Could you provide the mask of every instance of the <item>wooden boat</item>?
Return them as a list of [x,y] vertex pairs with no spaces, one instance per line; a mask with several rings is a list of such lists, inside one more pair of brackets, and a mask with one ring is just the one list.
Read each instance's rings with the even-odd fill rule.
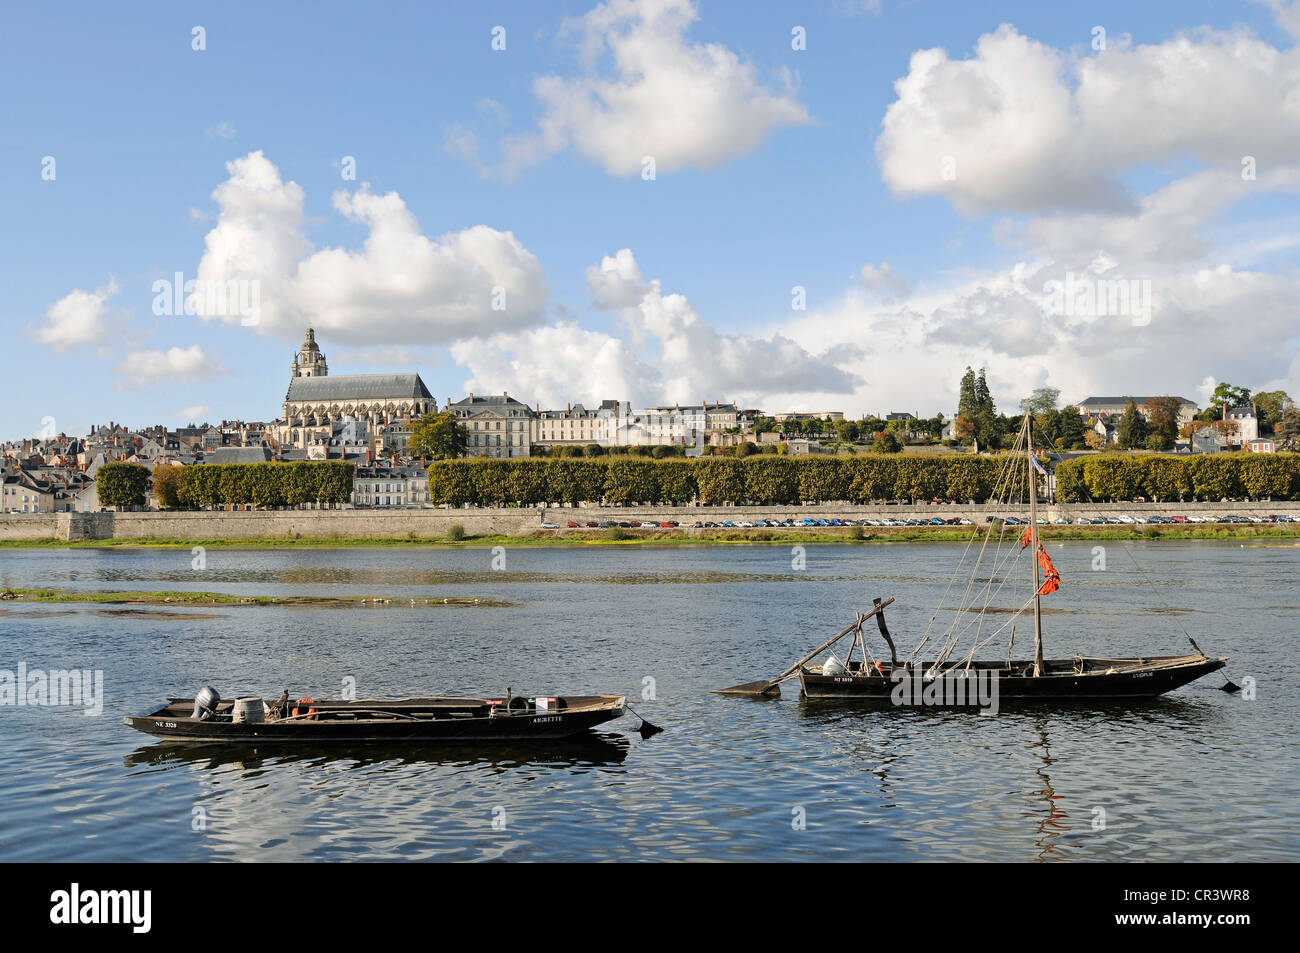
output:
[[916,704],[923,704],[927,688],[933,698],[945,698],[942,704],[951,705],[958,696],[956,685],[950,690],[941,682],[934,688],[936,679],[965,679],[976,687],[966,687],[964,704],[977,705],[980,678],[997,678],[999,701],[1024,700],[1152,698],[1161,695],[1223,667],[1226,660],[1194,655],[1128,659],[1077,658],[1044,661],[1042,674],[1034,674],[1034,661],[974,662],[959,671],[929,674],[915,666],[882,663],[880,668],[856,662],[842,674],[825,674],[820,667],[801,666],[798,672],[802,693],[808,698],[878,698],[890,701],[903,694],[901,687],[905,679],[913,683],[906,689]]
[[517,742],[558,739],[578,735],[626,713],[626,695],[573,696],[508,696],[499,698],[430,697],[398,699],[366,699],[351,701],[301,699],[289,703],[285,695],[276,703],[267,704],[258,699],[216,700],[207,706],[202,691],[198,699],[172,698],[145,715],[125,717],[125,725],[167,740],[192,742],[393,743]]
[[[1211,658],[1187,635],[1196,655],[1111,658],[1075,656],[1071,659],[1045,660],[1043,652],[1041,597],[1056,591],[1061,580],[1039,538],[1037,510],[1039,482],[1035,474],[1047,476],[1033,455],[1033,414],[1027,414],[1016,445],[1025,453],[1012,455],[1000,481],[1007,498],[994,494],[1001,504],[1010,506],[1016,493],[1024,492],[1030,514],[1022,534],[1007,539],[1007,524],[997,520],[972,537],[963,554],[963,563],[974,546],[974,563],[946,630],[936,632],[933,626],[944,610],[937,610],[909,658],[901,660],[886,624],[883,610],[895,600],[874,599],[874,607],[774,679],[748,683],[721,690],[724,695],[779,696],[779,683],[797,675],[804,697],[884,699],[903,705],[996,705],[1005,700],[1053,700],[1152,698],[1223,668],[1227,657]],[[1007,583],[1006,567],[1028,548],[1032,594],[999,625],[988,621],[991,600]],[[1013,660],[1015,621],[1033,609],[1034,658]],[[863,622],[874,617],[889,652],[889,661],[872,657],[863,630]],[[977,651],[1010,631],[1005,660],[976,660]],[[852,639],[844,662],[832,656],[819,663],[808,664],[848,636]],[[921,654],[933,638],[938,644],[931,656]],[[1224,690],[1238,690],[1229,680]]]

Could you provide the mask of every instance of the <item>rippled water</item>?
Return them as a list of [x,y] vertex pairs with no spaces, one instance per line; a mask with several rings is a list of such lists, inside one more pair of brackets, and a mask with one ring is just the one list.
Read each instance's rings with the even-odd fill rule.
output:
[[[77,589],[192,589],[244,594],[373,595],[392,600],[381,607],[334,609],[215,607],[201,612],[64,605],[0,604],[0,668],[90,668],[104,671],[106,700],[101,718],[66,709],[0,707],[0,853],[10,860],[409,859],[1283,860],[1297,855],[1299,665],[1293,652],[1300,609],[1300,548],[1192,542],[1130,543],[1145,575],[1113,544],[1106,571],[1093,571],[1093,543],[1050,544],[1064,583],[1044,621],[1048,657],[1188,652],[1181,624],[1209,654],[1231,655],[1230,677],[1257,680],[1256,700],[1221,693],[1215,675],[1151,703],[1004,708],[999,714],[802,702],[794,684],[779,701],[712,696],[711,689],[775,674],[842,626],[874,596],[894,595],[889,627],[909,650],[943,595],[960,548],[952,543],[806,547],[806,570],[793,569],[791,549],[769,546],[674,549],[508,550],[505,571],[493,571],[488,550],[208,550],[205,571],[193,571],[188,550],[0,550],[0,585]],[[622,692],[665,733],[642,741],[630,717],[590,740],[534,748],[313,750],[191,748],[149,741],[120,720],[209,682],[223,693],[338,695],[343,677],[353,676],[362,695],[522,692]],[[410,607],[401,601],[455,594],[509,600],[508,607]],[[655,699],[637,701],[651,678]]]

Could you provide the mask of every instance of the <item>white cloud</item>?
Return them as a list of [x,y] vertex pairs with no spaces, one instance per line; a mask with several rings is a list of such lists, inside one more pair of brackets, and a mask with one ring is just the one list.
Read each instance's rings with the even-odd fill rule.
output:
[[[1041,383],[1059,387],[1066,401],[1093,393],[1166,392],[1197,398],[1196,381],[1230,380],[1300,389],[1296,315],[1300,276],[1251,270],[1270,242],[1285,249],[1290,241],[1259,212],[1224,234],[1217,222],[1247,201],[1300,189],[1300,50],[1276,48],[1244,31],[1194,30],[1150,46],[1111,36],[1107,51],[1082,58],[1036,42],[1006,25],[980,38],[973,57],[954,61],[942,50],[917,51],[884,120],[876,148],[885,182],[898,196],[942,195],[964,214],[1022,213],[992,224],[992,236],[1018,257],[1003,267],[937,282],[897,303],[875,301],[854,289],[835,306],[812,313],[784,329],[805,346],[870,341],[872,380],[855,393],[870,409],[889,399],[950,413],[963,367],[987,364],[995,396],[1007,408]],[[1126,315],[1052,313],[1043,294],[1048,282],[1071,278],[1088,283],[1118,280],[1147,282],[1152,296],[1149,322]],[[952,157],[954,177],[944,178],[943,158]],[[1243,175],[1247,155],[1255,175]],[[863,271],[866,286],[880,276]]]
[[623,341],[606,333],[583,329],[570,322],[509,335],[499,335],[484,341],[458,342],[451,347],[452,358],[472,373],[464,386],[467,393],[508,393],[549,410],[579,402],[591,408],[605,399],[630,400],[637,405],[655,400],[660,384],[658,371],[639,360]]
[[1107,211],[1130,210],[1136,205],[1122,177],[1143,165],[1188,157],[1239,176],[1243,156],[1253,156],[1262,170],[1300,163],[1300,49],[1280,50],[1245,32],[1202,29],[1158,44],[1134,46],[1117,37],[1098,55],[1076,59],[1004,26],[979,38],[974,57],[953,61],[941,48],[914,52],[908,74],[896,82],[897,98],[886,113],[876,149],[886,183],[898,195],[944,195],[963,212],[977,214],[993,210],[1040,211],[1079,208]]
[[[807,109],[798,101],[794,78],[786,72],[781,88],[772,91],[761,82],[755,68],[721,43],[690,43],[685,35],[698,14],[692,0],[609,0],[568,25],[566,32],[579,32],[583,72],[576,77],[544,76],[533,82],[542,113],[537,132],[504,140],[506,175],[571,146],[598,163],[612,176],[640,174],[644,156],[654,156],[657,173],[692,167],[711,167],[754,151],[775,129],[811,122]],[[455,147],[463,151],[467,142],[462,135]]]
[[[304,234],[303,190],[294,182],[284,182],[276,166],[259,151],[226,164],[231,177],[212,193],[220,211],[197,272],[200,281],[259,280],[261,304],[258,331],[296,339],[307,324],[333,340],[354,345],[433,345],[527,327],[541,321],[549,290],[539,262],[512,234],[481,225],[431,239],[421,233],[418,222],[397,193],[374,194],[364,182],[355,192],[337,191],[332,198],[335,211],[369,229],[361,249],[328,248],[315,250]],[[241,319],[237,314],[216,316],[235,324]]]
[[434,351],[395,346],[386,347],[337,348],[330,351],[329,360],[339,367],[366,364],[381,366],[398,367],[408,370],[417,366],[431,367],[441,364],[444,359],[443,355]]
[[35,339],[59,353],[80,345],[104,342],[110,331],[107,302],[120,288],[110,276],[109,283],[93,292],[77,289],[69,293],[50,306],[45,315],[45,324],[33,331]]
[[[561,407],[571,402],[594,403],[604,399],[631,400],[635,405],[731,400],[749,405],[760,400],[808,399],[823,402],[850,394],[859,378],[851,368],[862,360],[857,346],[841,347],[836,359],[814,353],[780,332],[762,336],[724,334],[707,323],[683,295],[663,295],[658,280],[646,281],[632,251],[623,249],[587,269],[586,276],[597,309],[615,312],[626,326],[626,338],[584,329],[569,321],[517,334],[503,334],[486,341],[460,342],[452,347],[452,358],[472,372],[465,389],[486,393],[507,390],[526,401]],[[653,356],[639,357],[640,349],[653,352]]]
[[1294,38],[1300,39],[1300,0],[1292,0],[1288,4],[1287,0],[1262,0],[1271,10],[1275,20],[1279,26]]
[[[813,311],[784,326],[781,332],[805,347],[825,348],[831,355],[860,344],[869,352],[862,381],[847,401],[848,409],[881,412],[889,408],[954,413],[959,378],[965,366],[986,366],[997,405],[1009,411],[1037,385],[1060,387],[1063,401],[1076,401],[1093,394],[1134,392],[1171,393],[1198,399],[1197,381],[1226,379],[1257,388],[1267,385],[1300,394],[1300,361],[1296,346],[1296,302],[1300,300],[1300,277],[1234,269],[1228,265],[1156,269],[1150,278],[1153,301],[1149,324],[1135,323],[1133,315],[1057,314],[1048,311],[1044,285],[1065,273],[1059,262],[1024,263],[913,294],[901,303],[881,302],[852,289],[837,304]],[[1075,276],[1080,281],[1114,276],[1114,263],[1101,257]]]
[[167,350],[150,350],[130,352],[116,368],[119,379],[118,388],[142,389],[163,381],[196,381],[227,373],[226,369],[220,360],[206,355],[197,343],[187,348],[173,347]]
[[207,130],[209,138],[224,140],[234,139],[236,133],[235,127],[229,121],[222,121]]
[[852,18],[867,16],[878,16],[882,11],[882,0],[832,0],[831,9],[832,14],[839,17]]
[[[259,330],[297,337],[292,331],[303,323],[294,306],[292,283],[299,261],[311,251],[311,244],[302,232],[305,221],[303,189],[294,182],[284,182],[276,166],[259,150],[225,164],[230,177],[211,194],[219,209],[216,226],[205,236],[205,249],[196,274],[200,281],[258,280],[260,289]],[[237,314],[217,316],[227,321],[238,322]]]
[[199,404],[185,408],[177,412],[175,419],[189,423],[198,423],[203,421],[212,411],[212,406]]
[[906,296],[910,290],[907,282],[887,261],[878,266],[866,262],[862,267],[860,273],[860,279],[864,286],[885,296]]
[[589,267],[586,272],[587,284],[594,297],[594,304],[599,310],[614,311],[637,306],[650,289],[630,249],[621,249],[613,256],[604,256],[598,264]]
[[618,311],[637,342],[653,342],[659,350],[658,362],[663,380],[660,390],[660,400],[688,403],[722,399],[749,401],[794,394],[844,394],[852,391],[857,376],[825,358],[818,356],[779,332],[766,337],[722,334],[700,316],[688,299],[678,294],[662,295],[659,280],[646,282],[631,250],[624,249],[587,270],[587,281],[599,308]]

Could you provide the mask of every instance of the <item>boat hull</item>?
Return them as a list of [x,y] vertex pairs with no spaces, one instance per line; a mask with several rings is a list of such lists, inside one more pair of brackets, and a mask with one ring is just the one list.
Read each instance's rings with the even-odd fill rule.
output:
[[[175,698],[146,715],[125,717],[127,726],[165,740],[208,743],[371,744],[522,742],[560,739],[578,735],[622,716],[626,712],[625,696],[570,696],[558,699],[565,707],[548,710],[492,710],[485,700],[459,699],[425,699],[423,707],[406,702],[315,703],[317,714],[258,723],[238,723],[227,720],[201,720],[190,717],[193,701]],[[400,713],[391,717],[365,717],[368,707],[379,704]]]
[[[1033,662],[972,662],[970,672],[979,680],[996,680],[997,701],[1095,700],[1157,697],[1222,668],[1227,659],[1191,656],[1132,659],[1086,659],[1046,662],[1047,675],[1032,676]],[[805,698],[854,698],[888,700],[908,699],[898,704],[946,704],[942,701],[922,701],[922,698],[949,699],[958,693],[944,691],[940,685],[925,694],[925,689],[936,681],[920,669],[884,664],[880,668],[834,675],[803,667],[798,674]],[[961,693],[962,705],[974,705],[975,690]],[[954,672],[940,678],[943,682],[954,681],[964,677]],[[905,688],[900,684],[904,679],[912,683]]]

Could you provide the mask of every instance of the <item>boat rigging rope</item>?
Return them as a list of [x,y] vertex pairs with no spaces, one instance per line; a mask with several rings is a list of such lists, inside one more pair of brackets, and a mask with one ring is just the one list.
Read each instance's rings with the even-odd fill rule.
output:
[[[1012,641],[1008,648],[1008,660],[1014,641],[1014,623],[1033,603],[1035,593],[1001,625],[987,635],[983,635],[984,614],[1008,581],[1012,581],[1012,594],[1017,595],[1019,588],[1019,577],[1007,571],[1023,552],[1023,546],[1013,548],[1003,557],[1008,525],[1000,521],[997,526],[990,525],[984,536],[951,623],[946,630],[942,647],[930,672],[951,671],[964,663],[968,670],[977,651],[998,637],[1003,630],[1012,627]],[[1006,466],[1002,471],[990,497],[998,504],[1009,505],[1018,485],[1029,481],[1029,463],[1027,459],[1021,471],[1020,454],[1026,448],[1027,424],[1019,432]],[[996,527],[999,534],[992,553],[992,570],[984,585],[977,590],[976,581]],[[973,630],[972,647],[963,659],[945,669],[944,665],[968,633]],[[921,639],[908,658],[913,661],[928,641],[939,610],[935,611]],[[974,534],[963,551],[958,567],[965,564],[974,540]],[[955,572],[943,594],[945,600],[957,576]],[[983,604],[977,611],[975,605],[981,594]],[[966,617],[975,612],[973,621]]]
[[1147,580],[1147,575],[1130,550],[1125,541],[1121,537],[1120,544],[1133,563],[1138,572],[1141,581],[1151,587],[1175,624],[1195,647],[1196,644],[1186,629],[1178,619],[1174,609],[1164,599],[1158,585]]
[[[958,576],[956,571],[950,577],[939,606],[929,620],[921,638],[911,652],[907,661],[914,661],[929,640],[931,631],[940,610]],[[969,607],[968,599],[994,527],[990,525],[984,533],[979,553],[971,570],[971,574],[957,612],[965,611]],[[1001,505],[1004,491],[1009,502],[1011,491],[1011,476],[1016,468],[1014,455],[1009,465],[1002,470],[990,496],[995,503]],[[978,528],[968,539],[958,563],[958,569],[965,564],[974,541],[981,535]],[[1017,449],[1021,439],[1017,438]]]

